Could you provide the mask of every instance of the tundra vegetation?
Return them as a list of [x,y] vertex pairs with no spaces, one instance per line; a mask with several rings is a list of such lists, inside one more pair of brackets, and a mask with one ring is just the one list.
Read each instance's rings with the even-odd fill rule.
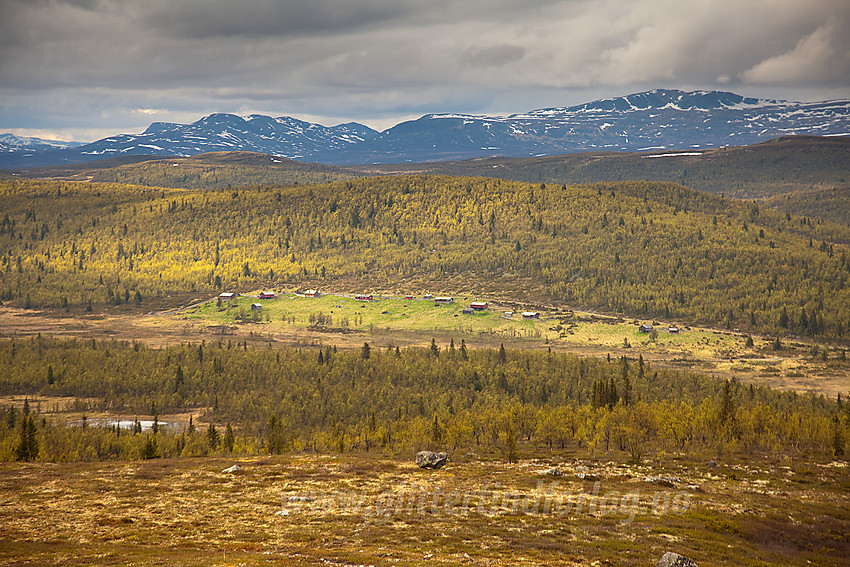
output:
[[[703,193],[672,183],[626,182],[571,185],[418,175],[355,179],[318,185],[258,186],[202,190],[63,181],[0,179],[0,298],[6,315],[66,318],[65,336],[8,334],[0,344],[1,557],[6,561],[145,564],[344,564],[377,563],[414,565],[433,558],[476,564],[649,564],[671,546],[709,566],[751,558],[750,564],[840,564],[847,555],[848,480],[846,458],[850,408],[841,396],[781,390],[644,360],[644,345],[681,340],[671,335],[637,335],[627,318],[712,325],[755,358],[803,348],[828,371],[845,372],[850,313],[848,226]],[[251,313],[252,297],[216,305],[218,292],[311,287],[351,290],[390,289],[401,295],[429,289],[470,298],[548,306],[543,321],[508,321],[491,312],[464,316],[459,305],[437,307],[395,298],[366,306],[336,297],[271,300]],[[84,323],[111,316],[125,322],[190,302],[176,317],[223,330],[202,340],[101,340],[86,335]],[[614,356],[584,357],[548,347],[583,328],[576,307],[603,312]],[[436,505],[382,514],[346,506],[339,495],[380,503],[403,494],[427,494]],[[536,506],[548,492],[608,502],[557,516]],[[451,464],[439,471],[420,472],[409,461],[421,449],[447,451]],[[286,326],[312,328],[311,340],[289,347],[272,335]],[[709,331],[687,331],[681,341],[709,342]],[[416,333],[423,341],[392,344],[392,334]],[[634,496],[647,505],[633,513],[621,503]],[[227,334],[230,325],[251,329],[248,336]],[[516,330],[528,341],[498,343]],[[364,328],[386,331],[379,345]],[[566,477],[537,474],[556,466]],[[489,335],[475,349],[466,339]],[[236,461],[243,470],[221,473]]]

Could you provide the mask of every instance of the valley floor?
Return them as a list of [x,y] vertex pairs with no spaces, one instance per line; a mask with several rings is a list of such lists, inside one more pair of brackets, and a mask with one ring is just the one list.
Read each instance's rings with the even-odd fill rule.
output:
[[[553,309],[542,311],[540,320],[523,320],[520,312],[534,307],[505,302],[491,302],[487,313],[458,315],[474,297],[460,298],[454,305],[434,308],[432,302],[389,297],[369,303],[357,302],[347,295],[327,294],[320,298],[307,298],[290,293],[264,303],[264,311],[255,320],[251,318],[250,304],[257,301],[256,294],[243,296],[231,306],[216,307],[214,299],[184,301],[184,307],[147,313],[131,308],[100,308],[92,312],[66,312],[62,310],[27,310],[0,306],[0,338],[37,335],[136,341],[155,347],[188,342],[246,342],[256,346],[336,347],[346,349],[360,348],[365,341],[378,348],[428,345],[433,337],[443,348],[453,340],[458,346],[463,339],[469,347],[497,348],[501,343],[509,347],[563,351],[585,356],[643,358],[657,366],[697,370],[707,374],[780,389],[823,394],[831,398],[850,392],[850,362],[839,358],[844,345],[832,347],[798,338],[785,340],[781,351],[772,350],[773,338],[753,336],[753,347],[745,346],[747,335],[733,330],[703,328],[678,322],[681,331],[673,335],[666,330],[673,322],[656,323],[657,338],[638,331],[638,325],[645,321]],[[315,324],[318,317],[328,317],[329,325]],[[515,310],[513,317],[503,317],[504,312]]]

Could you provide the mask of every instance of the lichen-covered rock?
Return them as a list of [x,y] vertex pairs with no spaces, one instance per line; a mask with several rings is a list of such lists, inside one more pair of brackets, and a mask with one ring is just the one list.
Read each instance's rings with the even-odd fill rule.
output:
[[417,453],[415,461],[418,466],[422,468],[433,469],[437,469],[443,466],[448,460],[447,454],[442,452],[437,453],[430,451],[422,451]]
[[673,552],[666,552],[659,560],[656,565],[656,567],[698,567],[696,563],[690,559],[684,557]]

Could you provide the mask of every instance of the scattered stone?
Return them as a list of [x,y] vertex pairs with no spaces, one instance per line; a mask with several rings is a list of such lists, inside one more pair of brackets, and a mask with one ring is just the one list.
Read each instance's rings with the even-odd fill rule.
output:
[[421,468],[434,469],[438,469],[445,465],[448,459],[447,454],[442,452],[438,453],[430,451],[422,451],[416,454],[415,463]]
[[598,476],[590,473],[588,467],[581,465],[575,467],[575,472],[576,476],[580,479],[593,481],[598,480]]
[[707,464],[708,467],[713,468],[719,467],[718,463],[716,461],[712,460],[709,460]]
[[289,510],[283,509],[276,512],[275,515],[280,516],[289,516],[290,514]]
[[669,487],[673,487],[682,482],[678,477],[652,476],[644,478],[644,482],[657,484],[663,486]]
[[540,470],[539,474],[559,477],[563,474],[561,470],[556,467],[554,467],[547,470],[541,471]]
[[690,559],[684,557],[672,552],[666,552],[659,560],[656,565],[656,567],[698,567],[696,563]]
[[221,472],[226,474],[231,473],[235,473],[242,470],[241,466],[234,464],[236,465],[234,465],[223,470]]
[[287,501],[291,503],[298,502],[312,502],[314,498],[307,496],[292,496],[288,497]]

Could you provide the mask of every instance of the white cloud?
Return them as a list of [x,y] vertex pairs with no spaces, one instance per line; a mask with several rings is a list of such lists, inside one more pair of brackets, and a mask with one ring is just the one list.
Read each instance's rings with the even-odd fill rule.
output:
[[833,19],[810,34],[802,38],[792,50],[766,59],[741,74],[743,80],[755,83],[808,83],[846,81],[850,73],[850,52],[848,48],[847,29],[841,30]]

